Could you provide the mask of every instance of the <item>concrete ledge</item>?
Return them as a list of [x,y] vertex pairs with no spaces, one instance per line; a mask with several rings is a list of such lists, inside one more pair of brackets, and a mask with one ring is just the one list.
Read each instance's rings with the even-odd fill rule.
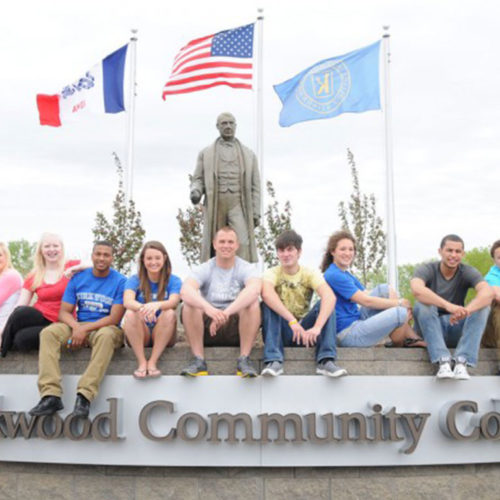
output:
[[[449,499],[463,498],[488,499],[497,498],[500,487],[500,463],[455,465],[384,467],[284,467],[280,468],[192,467],[128,467],[0,462],[0,499],[7,499],[108,499],[131,500],[147,499],[220,500],[237,498],[241,500],[350,499],[425,499],[430,498]],[[349,370],[350,375],[433,375],[436,369],[429,363],[427,350],[420,348],[376,348],[338,348],[338,363]],[[0,374],[36,374],[38,369],[38,352],[12,352],[5,358],[0,358]],[[289,348],[285,350],[285,370],[288,375],[313,375],[315,370],[313,349]],[[215,375],[234,374],[239,348],[207,348],[206,357],[210,372]],[[159,366],[165,375],[177,375],[191,355],[188,345],[181,342],[163,354]],[[90,358],[90,348],[75,352],[64,351],[61,356],[62,373],[79,374],[83,372]],[[129,376],[137,365],[131,348],[121,348],[116,353],[107,373]],[[478,367],[470,371],[477,376],[497,374],[500,349],[480,349]],[[262,348],[253,349],[252,358],[261,366]]]
[[[420,348],[395,348],[376,347],[372,348],[338,348],[338,364],[347,369],[351,375],[433,375],[436,369],[430,364],[426,349]],[[234,374],[236,369],[236,360],[239,354],[239,348],[214,347],[204,350],[210,374],[215,375],[227,375]],[[0,374],[38,374],[38,352],[11,352],[4,358],[0,358]],[[285,375],[311,375],[315,374],[314,350],[303,348],[285,348]],[[160,359],[159,367],[165,375],[177,375],[192,355],[186,343],[180,343],[166,350]],[[83,372],[90,358],[90,348],[74,352],[65,350],[61,355],[61,369],[64,374],[79,374]],[[130,375],[136,367],[135,356],[130,348],[126,347],[117,350],[108,371],[109,375]],[[499,369],[500,349],[480,349],[478,366],[470,371],[473,375],[495,375]],[[262,348],[255,348],[250,356],[262,369]]]

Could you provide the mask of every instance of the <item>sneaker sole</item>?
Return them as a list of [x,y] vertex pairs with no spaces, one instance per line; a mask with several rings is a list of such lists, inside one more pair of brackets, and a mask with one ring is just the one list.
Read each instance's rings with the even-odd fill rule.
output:
[[470,375],[465,376],[461,375],[463,376],[454,376],[453,378],[457,380],[468,380],[470,379]]
[[436,375],[436,378],[440,380],[447,379],[453,379],[456,377],[452,374],[454,373],[449,373],[451,374],[440,375]]
[[258,376],[258,374],[256,373],[243,373],[242,371],[238,370],[237,370],[236,374],[241,377],[244,378],[254,378]]
[[196,377],[202,376],[206,376],[208,375],[208,371],[199,371],[201,372],[191,373],[187,372],[181,373],[181,376]]
[[317,374],[322,375],[333,378],[338,378],[344,376],[346,376],[348,373],[346,369],[341,369],[334,372],[333,373],[323,369],[318,368],[316,371]]
[[269,376],[276,377],[281,375],[285,372],[283,370],[273,371],[275,370],[264,369],[261,373],[262,376]]

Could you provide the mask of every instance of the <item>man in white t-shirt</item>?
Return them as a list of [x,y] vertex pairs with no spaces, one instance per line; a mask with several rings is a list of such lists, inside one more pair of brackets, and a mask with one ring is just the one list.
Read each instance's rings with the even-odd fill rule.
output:
[[261,279],[255,266],[236,256],[239,245],[236,233],[231,227],[224,227],[218,230],[213,241],[215,256],[192,271],[191,275],[185,281],[181,290],[181,297],[183,301],[182,319],[187,339],[194,357],[189,364],[181,371],[181,375],[193,376],[208,375],[207,366],[204,357],[204,346],[240,346],[240,356],[237,363],[237,374],[244,377],[256,377],[257,371],[249,357],[252,348],[254,344],[261,321],[259,298],[261,287]]

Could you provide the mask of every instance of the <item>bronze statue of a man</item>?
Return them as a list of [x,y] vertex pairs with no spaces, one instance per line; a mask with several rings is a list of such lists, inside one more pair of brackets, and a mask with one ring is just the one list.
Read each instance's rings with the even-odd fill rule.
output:
[[260,179],[256,155],[235,138],[236,120],[231,113],[222,113],[217,119],[216,126],[221,136],[211,145],[202,150],[199,154],[190,189],[190,197],[193,204],[198,204],[204,194],[204,223],[201,262],[206,261],[214,255],[212,241],[219,228],[226,226],[232,227],[237,234],[240,246],[238,252],[238,256],[250,262],[258,262],[257,251],[255,242],[254,229],[260,222],[260,198],[261,194]]

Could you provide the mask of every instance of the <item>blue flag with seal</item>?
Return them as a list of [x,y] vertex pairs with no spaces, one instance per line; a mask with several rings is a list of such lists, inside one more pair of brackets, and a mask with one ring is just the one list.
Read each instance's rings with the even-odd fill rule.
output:
[[357,113],[372,110],[380,109],[379,68],[379,54],[381,40],[373,44],[346,54],[321,61],[308,68],[292,78],[273,87],[283,104],[280,114],[279,123],[283,128],[302,121],[329,118],[348,112]]

